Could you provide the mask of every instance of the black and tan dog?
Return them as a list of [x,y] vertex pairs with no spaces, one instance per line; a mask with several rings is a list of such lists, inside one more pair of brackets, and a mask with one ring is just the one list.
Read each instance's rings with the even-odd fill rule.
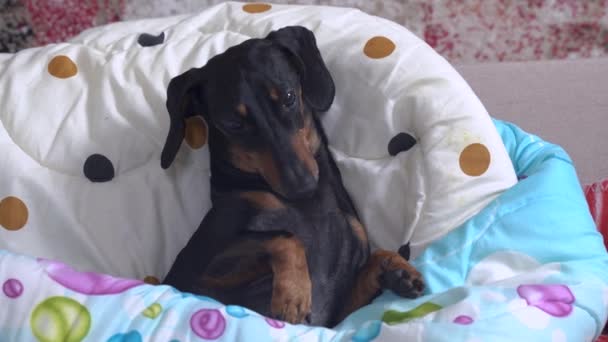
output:
[[187,245],[180,253],[164,282],[180,290],[210,296],[227,304],[241,305],[268,316],[294,323],[333,326],[353,311],[367,304],[384,289],[389,289],[401,296],[411,298],[419,296],[424,286],[419,273],[398,253],[382,250],[370,254],[366,233],[342,182],[340,173],[328,149],[328,143],[317,112],[327,111],[333,101],[335,90],[332,78],[322,59],[312,32],[302,27],[293,26],[271,32],[265,39],[250,39],[210,59],[204,67],[191,69],[171,81],[168,88],[167,108],[171,118],[170,131],[161,156],[162,167],[167,168],[173,161],[184,137],[185,118],[201,114],[208,124],[211,171],[212,207]]

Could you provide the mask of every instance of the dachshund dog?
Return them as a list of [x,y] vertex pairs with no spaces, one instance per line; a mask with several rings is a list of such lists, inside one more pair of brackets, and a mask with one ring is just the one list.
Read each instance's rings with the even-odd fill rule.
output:
[[170,129],[161,157],[161,166],[166,169],[173,162],[185,134],[185,118],[200,114],[207,123],[210,158],[212,207],[193,236],[177,257],[164,283],[183,291],[212,297],[226,304],[241,305],[264,315],[296,324],[302,323],[332,327],[355,310],[369,303],[385,288],[403,297],[414,298],[422,293],[424,285],[420,275],[399,252],[380,250],[371,253],[366,233],[342,181],[340,172],[328,149],[328,140],[321,126],[319,113],[329,110],[335,95],[334,82],[319,52],[313,33],[304,27],[292,26],[272,32],[262,39],[250,39],[210,59],[204,67],[191,69],[171,80],[168,87],[166,104],[170,117]]

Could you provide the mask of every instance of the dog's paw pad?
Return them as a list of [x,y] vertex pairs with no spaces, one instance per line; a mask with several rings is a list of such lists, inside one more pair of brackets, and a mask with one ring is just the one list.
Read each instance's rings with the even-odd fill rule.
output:
[[422,280],[417,276],[412,277],[405,269],[396,269],[395,270],[387,271],[382,275],[380,281],[382,288],[390,290],[401,297],[408,298],[416,298],[422,295],[425,286]]

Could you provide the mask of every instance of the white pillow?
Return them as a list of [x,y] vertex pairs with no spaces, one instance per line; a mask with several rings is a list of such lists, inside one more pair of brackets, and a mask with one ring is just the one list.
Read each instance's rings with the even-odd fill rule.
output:
[[[269,31],[290,25],[304,25],[314,32],[323,56],[336,82],[337,94],[332,108],[322,116],[333,152],[374,246],[395,249],[409,240],[416,254],[428,243],[460,225],[516,181],[513,168],[490,117],[474,93],[450,65],[421,40],[397,24],[351,9],[324,7],[227,3],[220,4],[196,15],[118,23],[90,30],[68,43],[25,50],[0,61],[0,149],[3,153],[0,163],[0,227],[0,248],[70,263],[79,269],[139,278],[150,276],[162,278],[209,208],[208,159],[202,122],[190,122],[190,146],[184,145],[171,169],[163,171],[158,158],[168,130],[169,117],[164,105],[168,81],[188,69],[204,65],[209,58],[249,38],[266,36]],[[91,182],[83,171],[86,160],[97,153],[89,161],[94,166],[87,176],[105,182]],[[409,149],[392,156],[388,150],[389,142],[397,136],[391,148]]]

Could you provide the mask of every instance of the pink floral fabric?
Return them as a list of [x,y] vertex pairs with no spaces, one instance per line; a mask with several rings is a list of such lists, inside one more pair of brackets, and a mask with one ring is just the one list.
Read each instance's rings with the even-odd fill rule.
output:
[[100,25],[120,20],[124,11],[125,0],[22,0],[30,15],[30,23],[33,29],[35,36],[37,45],[62,42],[76,35],[82,31],[91,27]]
[[[424,39],[449,61],[456,63],[468,63],[510,61],[520,61],[608,56],[608,0],[433,0],[274,0],[273,3],[281,3],[356,7],[371,14],[387,18],[405,26]],[[87,28],[118,20],[165,16],[197,11],[224,1],[222,0],[23,0],[30,14],[32,27],[38,44],[61,42]]]
[[608,55],[608,1],[542,0],[513,1],[509,0],[446,0],[437,2],[432,5],[421,3],[420,7],[423,13],[424,38],[429,44],[451,61],[463,62],[518,61],[552,59],[597,57]]

